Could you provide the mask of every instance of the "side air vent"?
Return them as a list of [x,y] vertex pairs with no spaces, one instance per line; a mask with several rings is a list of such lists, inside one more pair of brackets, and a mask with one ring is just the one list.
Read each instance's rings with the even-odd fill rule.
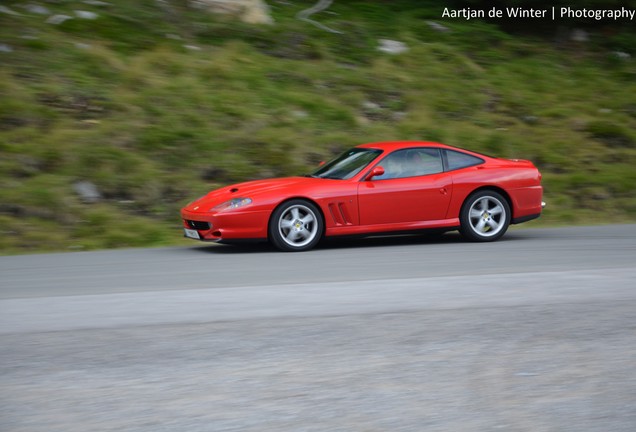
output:
[[329,203],[328,207],[333,220],[336,226],[348,225],[352,225],[351,218],[343,202],[338,202],[336,203]]

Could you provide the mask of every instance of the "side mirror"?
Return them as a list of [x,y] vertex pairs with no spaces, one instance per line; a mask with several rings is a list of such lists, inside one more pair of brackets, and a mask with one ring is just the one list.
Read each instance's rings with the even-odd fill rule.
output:
[[373,168],[373,170],[365,177],[364,181],[370,181],[373,177],[385,175],[385,171],[383,167],[381,166],[377,166]]

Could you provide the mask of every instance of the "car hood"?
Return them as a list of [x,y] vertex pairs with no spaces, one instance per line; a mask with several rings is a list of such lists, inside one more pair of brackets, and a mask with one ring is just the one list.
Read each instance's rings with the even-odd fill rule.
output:
[[208,212],[214,207],[233,198],[250,198],[255,201],[267,195],[277,196],[283,198],[290,191],[298,192],[308,186],[311,186],[326,180],[316,178],[304,177],[287,177],[283,178],[268,179],[245,182],[223,187],[212,191],[200,198],[187,205],[184,209],[191,212]]

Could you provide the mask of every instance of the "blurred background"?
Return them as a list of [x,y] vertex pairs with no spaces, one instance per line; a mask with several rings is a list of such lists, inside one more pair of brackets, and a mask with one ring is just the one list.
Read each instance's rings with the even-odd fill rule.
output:
[[636,8],[636,1],[447,1],[427,1],[166,0],[2,1],[0,7],[0,253],[162,245],[182,243],[178,208],[217,186],[257,178],[303,174],[346,148],[365,142],[402,139],[438,141],[498,156],[531,159],[542,171],[548,208],[538,225],[561,225],[636,221],[636,25],[630,20],[558,19],[514,19],[476,20],[442,18],[444,8],[560,7],[603,9]]

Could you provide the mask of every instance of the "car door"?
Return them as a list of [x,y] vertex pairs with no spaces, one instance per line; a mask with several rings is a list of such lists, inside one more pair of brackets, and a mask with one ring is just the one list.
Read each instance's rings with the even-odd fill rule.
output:
[[452,187],[452,179],[448,174],[443,172],[443,167],[440,149],[435,148],[414,148],[394,151],[376,164],[385,168],[385,174],[359,183],[358,188],[359,215],[361,225],[394,224],[445,219],[447,210],[449,206]]

